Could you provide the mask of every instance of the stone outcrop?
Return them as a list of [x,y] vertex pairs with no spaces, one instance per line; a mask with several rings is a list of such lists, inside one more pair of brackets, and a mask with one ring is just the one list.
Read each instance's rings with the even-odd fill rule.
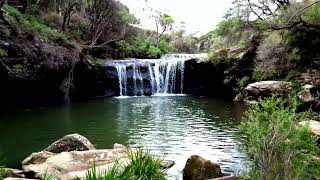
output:
[[263,81],[259,82],[256,82],[248,85],[244,90],[248,97],[255,98],[255,99],[261,97],[269,97],[273,95],[273,94],[282,95],[286,95],[288,92],[291,86],[291,84],[290,82],[280,81]]
[[55,142],[45,149],[43,151],[51,152],[53,153],[57,153],[73,151],[78,151],[95,150],[95,148],[87,138],[78,134],[70,134]]
[[220,166],[214,163],[199,156],[195,155],[192,155],[187,161],[185,166],[183,170],[183,180],[205,180],[215,178],[222,177],[222,174]]
[[42,178],[46,175],[51,175],[58,179],[73,179],[77,177],[81,178],[85,177],[87,171],[95,164],[98,172],[104,172],[109,170],[117,161],[124,164],[128,163],[126,150],[118,148],[116,149],[93,150],[83,151],[78,151],[64,152],[50,156],[40,157],[42,156],[36,156],[41,160],[32,161],[32,163],[27,159],[23,161],[22,168],[25,173],[34,174],[34,178]]
[[[89,170],[95,165],[97,172],[107,172],[117,163],[121,164],[121,167],[125,167],[129,162],[127,150],[126,146],[119,144],[114,144],[113,149],[106,149],[96,150],[95,148],[88,139],[78,134],[70,134],[55,142],[41,152],[33,153],[22,162],[22,170],[11,170],[8,175],[9,179],[22,178],[29,178],[42,179],[46,176],[51,176],[57,179],[66,180],[64,179],[84,178]],[[171,168],[175,163],[174,161],[162,161],[162,168],[165,169]]]
[[320,110],[320,94],[319,92],[314,85],[306,84],[308,85],[303,86],[303,90],[298,93],[298,95],[299,99],[303,102],[306,107],[306,108],[310,108],[310,106],[313,110],[318,111]]

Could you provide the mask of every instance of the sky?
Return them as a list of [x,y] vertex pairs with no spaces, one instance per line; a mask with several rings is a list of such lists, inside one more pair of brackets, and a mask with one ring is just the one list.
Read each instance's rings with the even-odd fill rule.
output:
[[[149,5],[152,9],[170,14],[174,19],[177,25],[184,21],[187,34],[203,34],[212,30],[213,30],[216,24],[223,19],[223,17],[231,5],[232,0],[149,0]],[[143,9],[146,5],[143,0],[119,0],[123,3],[129,7],[130,12],[136,16],[140,21],[142,27],[145,28],[155,30],[155,25],[154,21],[149,18],[149,13],[147,11],[143,11]]]

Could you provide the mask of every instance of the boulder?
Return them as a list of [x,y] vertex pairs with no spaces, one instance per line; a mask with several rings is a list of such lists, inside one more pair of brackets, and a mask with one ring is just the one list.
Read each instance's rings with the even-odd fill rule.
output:
[[175,162],[170,160],[165,160],[161,162],[161,168],[166,169],[168,169],[174,166],[175,164]]
[[205,180],[215,178],[222,177],[222,174],[220,166],[214,163],[199,156],[195,155],[192,155],[187,161],[185,166],[183,170],[183,180]]
[[314,85],[306,84],[307,85],[303,86],[303,90],[298,93],[298,96],[301,101],[305,104],[306,108],[310,108],[310,107],[315,111],[320,111],[320,94],[316,87]]
[[[127,157],[127,152],[123,149],[118,148],[116,149],[90,150],[86,151],[78,151],[64,152],[50,156],[45,156],[36,161],[32,161],[29,159],[34,159],[33,157],[29,157],[23,161],[22,168],[24,172],[30,174],[34,174],[34,178],[42,178],[46,175],[52,176],[58,179],[73,179],[77,177],[81,178],[85,177],[87,171],[95,164],[98,171],[101,172],[107,171],[118,161],[124,164],[128,162]],[[40,157],[40,154],[45,155],[47,153],[38,153],[36,157]]]
[[260,97],[269,97],[273,95],[273,94],[282,95],[286,95],[288,92],[292,84],[290,82],[280,81],[260,81],[262,82],[257,82],[250,84],[244,89],[246,95],[247,93],[248,97],[250,97],[254,99],[258,99]]
[[72,134],[65,136],[61,139],[55,142],[45,149],[43,150],[45,151],[55,153],[67,152],[72,151],[80,151],[91,150],[95,150],[95,148],[87,138],[78,134]]

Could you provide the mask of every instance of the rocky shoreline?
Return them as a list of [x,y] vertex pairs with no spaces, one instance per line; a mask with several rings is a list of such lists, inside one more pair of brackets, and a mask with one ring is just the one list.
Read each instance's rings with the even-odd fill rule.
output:
[[[6,168],[6,175],[3,179],[11,180],[15,180],[19,179],[23,180],[32,179],[45,179],[49,176],[55,179],[60,179],[65,180],[78,178],[79,179],[85,179],[87,173],[94,165],[97,171],[102,172],[108,172],[116,162],[120,162],[126,166],[130,162],[128,158],[128,149],[126,146],[119,144],[114,144],[113,149],[96,149],[87,138],[78,134],[69,134],[53,143],[48,147],[39,152],[33,153],[22,161],[22,170]],[[229,176],[223,176],[220,166],[197,155],[193,155],[187,160],[185,168],[183,170],[183,180],[215,179],[237,179],[237,177]],[[170,160],[163,160],[160,167],[164,170],[168,169],[174,166],[175,162]]]

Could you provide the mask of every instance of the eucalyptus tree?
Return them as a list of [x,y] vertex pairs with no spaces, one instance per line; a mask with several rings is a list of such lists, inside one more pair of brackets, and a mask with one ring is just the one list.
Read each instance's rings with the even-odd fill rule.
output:
[[[228,18],[233,17],[237,17],[241,19],[246,25],[254,28],[263,29],[279,30],[286,29],[290,29],[299,26],[312,27],[316,28],[320,28],[320,24],[315,24],[305,19],[305,15],[311,12],[311,10],[316,4],[320,3],[320,1],[316,0],[306,0],[302,1],[288,0],[234,0],[232,9],[230,8],[226,16]],[[318,11],[320,8],[317,7]]]
[[165,13],[157,12],[157,15],[155,17],[156,29],[157,37],[156,41],[157,47],[159,47],[160,41],[163,36],[166,32],[171,31],[173,29],[174,19],[169,14]]

